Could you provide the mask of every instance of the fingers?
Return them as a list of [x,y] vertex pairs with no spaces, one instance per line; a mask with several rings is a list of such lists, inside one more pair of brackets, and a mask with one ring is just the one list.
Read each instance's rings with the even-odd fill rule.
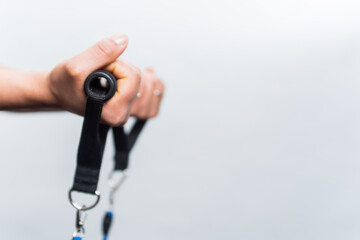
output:
[[153,118],[157,116],[159,111],[160,105],[164,92],[164,85],[159,78],[155,78],[153,85],[154,85],[154,88],[150,105],[150,109],[148,117],[151,118]]
[[150,102],[151,104],[152,94],[152,88],[153,90],[151,75],[150,75],[145,71],[141,74],[142,79],[139,92],[140,96],[136,99],[133,108],[132,115],[142,119],[146,119],[148,118],[149,106]]
[[99,69],[104,67],[104,66],[113,62],[123,53],[127,46],[128,42],[127,36],[123,34],[119,34],[102,40],[93,46],[76,56],[67,61],[66,66],[69,76],[75,77],[88,76],[92,72]]
[[156,75],[153,69],[146,69],[142,74],[141,84],[139,92],[141,97],[136,98],[133,106],[131,111],[131,115],[141,119],[147,119],[155,117],[158,114],[162,98],[164,91],[164,85],[161,81]]
[[120,125],[125,124],[129,117],[132,104],[139,90],[141,78],[140,70],[136,66],[126,61],[122,60],[118,60],[105,67],[105,69],[113,74],[117,79],[117,91],[113,97],[108,101],[104,105],[102,115],[102,119],[108,124],[112,126],[116,126]]
[[117,79],[117,91],[113,97],[108,101],[104,105],[102,113],[102,121],[108,125],[115,126],[125,123],[129,116],[133,101],[139,89],[141,77],[140,70],[130,63],[123,61],[115,60],[122,54],[126,48],[128,43],[128,39],[126,35],[117,35],[112,37],[104,39],[80,54],[60,64],[53,69],[49,75],[48,79],[50,91],[56,100],[58,105],[63,109],[82,115],[84,115],[86,103],[86,96],[84,92],[84,82],[87,76],[94,71],[100,69],[104,69],[112,73]]

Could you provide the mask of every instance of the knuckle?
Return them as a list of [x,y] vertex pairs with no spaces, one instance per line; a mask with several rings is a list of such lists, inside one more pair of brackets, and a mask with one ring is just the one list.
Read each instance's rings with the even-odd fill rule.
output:
[[163,86],[162,85],[160,78],[159,80],[159,78],[155,78],[154,81],[155,84],[158,88]]
[[133,115],[136,115],[142,112],[143,106],[143,104],[139,102],[135,101],[133,105],[131,107],[131,111]]
[[142,73],[140,69],[136,66],[127,61],[121,60],[123,61],[119,61],[126,70],[130,79],[133,80],[137,81],[137,84],[139,84],[142,78]]
[[142,81],[139,88],[139,92],[142,94],[144,94],[147,90],[147,85],[143,83],[145,82]]
[[141,73],[142,82],[143,81],[147,81],[149,77],[149,73],[145,71]]
[[115,115],[110,115],[106,121],[110,126],[115,126],[117,122],[116,121]]
[[158,112],[157,110],[152,110],[154,111],[150,111],[149,116],[149,118],[153,118],[157,116]]
[[122,114],[113,114],[109,117],[108,122],[111,126],[117,126],[123,124],[124,119],[124,115]]
[[139,68],[135,66],[131,66],[130,70],[130,74],[132,78],[134,78],[136,81],[140,81],[143,77]]
[[133,107],[131,109],[131,115],[137,115],[138,111],[139,111],[138,106],[133,105]]
[[147,113],[144,111],[143,111],[139,112],[140,113],[136,116],[141,119],[146,119],[147,117]]
[[127,102],[131,102],[135,99],[137,94],[139,90],[143,91],[144,88],[142,86],[142,89],[140,90],[140,78],[139,79],[135,79],[135,80],[132,84],[132,86],[122,92],[122,98]]
[[126,102],[130,102],[134,99],[136,95],[136,91],[135,90],[133,91],[127,90],[129,91],[124,91],[123,93],[123,97]]
[[139,84],[141,80],[142,79],[140,69],[136,70],[134,70],[134,78]]
[[123,124],[123,122],[125,118],[126,111],[123,110],[125,109],[118,106],[120,105],[113,103],[112,104],[107,106],[104,113],[104,118],[105,122],[111,126],[117,126]]
[[157,81],[155,81],[155,78],[151,83],[152,88],[155,89],[156,88],[158,84],[157,85]]
[[77,64],[74,63],[70,61],[66,63],[65,63],[64,67],[66,74],[73,78],[77,78],[81,76],[82,72],[81,67]]

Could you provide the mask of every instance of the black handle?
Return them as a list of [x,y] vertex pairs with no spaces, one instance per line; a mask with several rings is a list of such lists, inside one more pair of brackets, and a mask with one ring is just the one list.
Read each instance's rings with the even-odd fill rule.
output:
[[[113,97],[117,89],[117,84],[116,79],[110,72],[102,70],[98,70],[90,74],[85,81],[84,88],[85,92],[89,99],[90,98],[95,99],[101,101],[106,101]],[[102,86],[101,82],[101,78],[105,79],[107,83],[106,84],[105,86]]]

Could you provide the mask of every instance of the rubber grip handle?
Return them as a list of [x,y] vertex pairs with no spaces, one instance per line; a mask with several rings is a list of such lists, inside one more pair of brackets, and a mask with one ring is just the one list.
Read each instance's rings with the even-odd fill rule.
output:
[[[94,99],[95,100],[106,101],[113,97],[113,96],[117,90],[117,81],[115,77],[109,72],[104,70],[97,70],[92,73],[86,78],[84,86],[84,90],[88,98]],[[106,86],[102,86],[100,78],[102,78],[106,80]]]

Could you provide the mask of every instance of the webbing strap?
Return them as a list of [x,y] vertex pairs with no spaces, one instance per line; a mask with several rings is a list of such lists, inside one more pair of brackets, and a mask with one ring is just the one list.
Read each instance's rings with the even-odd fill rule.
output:
[[116,152],[115,155],[115,161],[114,170],[124,170],[128,168],[129,160],[129,154],[135,143],[141,131],[145,125],[146,121],[147,120],[144,120],[138,119],[128,134],[126,134],[123,127],[122,126],[118,127],[113,127],[113,131],[115,147]]
[[103,153],[107,134],[109,127],[99,123],[104,102],[88,98],[85,115],[78,151],[77,162],[77,166],[74,179],[73,190],[89,193],[95,193],[97,187]]
[[[85,82],[85,91],[88,97],[87,100],[86,107],[80,141],[78,149],[77,164],[72,190],[78,191],[86,193],[95,194],[97,187],[101,165],[106,139],[107,134],[109,127],[106,125],[100,123],[102,109],[105,102],[112,97],[116,90],[116,80],[114,76],[105,71],[97,71],[89,75]],[[98,78],[105,78],[107,81],[107,87],[101,87],[100,82]]]
[[[121,127],[112,127],[113,132],[115,147],[115,152],[116,150],[114,161],[115,159],[114,171],[123,171],[127,169],[129,162],[129,154],[135,143],[147,120],[142,120],[138,119],[128,134],[124,132],[124,127],[120,126]],[[113,216],[113,211],[107,211],[104,216],[103,221],[103,240],[107,240],[109,232],[111,227]],[[109,201],[111,206],[113,204],[112,200]],[[119,187],[115,187],[112,191],[114,191]],[[114,192],[110,195],[113,196]]]

